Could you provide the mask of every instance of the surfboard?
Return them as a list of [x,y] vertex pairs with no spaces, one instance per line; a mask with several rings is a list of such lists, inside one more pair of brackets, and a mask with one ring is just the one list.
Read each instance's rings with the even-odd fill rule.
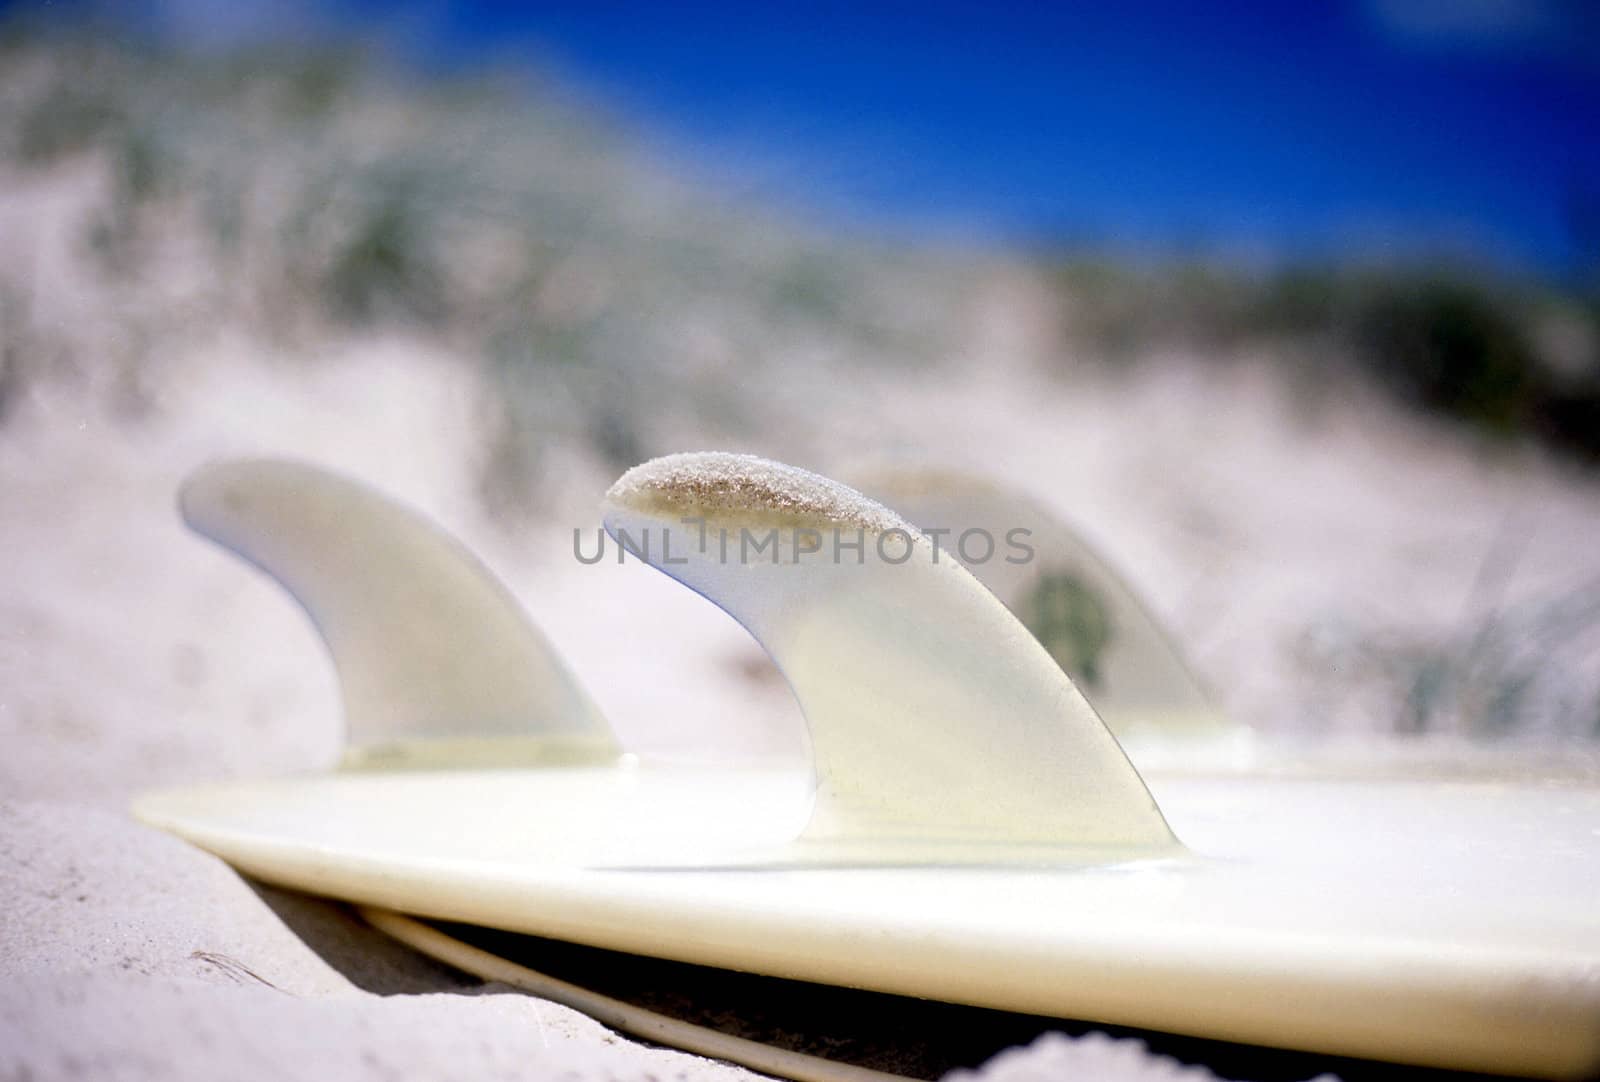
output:
[[[832,480],[751,456],[703,453],[656,459],[624,474],[604,498],[603,521],[613,539],[735,616],[772,656],[799,700],[811,738],[812,762],[705,766],[646,761],[621,749],[591,699],[489,571],[430,523],[367,488],[308,466],[274,461],[231,462],[200,471],[180,496],[187,522],[275,576],[306,606],[333,656],[344,691],[349,749],[341,768],[321,774],[191,786],[142,796],[134,812],[269,882],[390,910],[752,972],[1062,1017],[1391,1061],[1552,1077],[1577,1077],[1600,1066],[1600,785],[1582,764],[1565,769],[1138,769],[1067,670],[1085,659],[1082,640],[1059,657],[996,592],[898,512]],[[1196,702],[1189,684],[1126,678],[1118,724],[1227,731],[1226,721],[1164,706]],[[1096,633],[1149,618],[1069,589],[1049,602]],[[1078,577],[1097,598],[1121,596],[1078,562]]]

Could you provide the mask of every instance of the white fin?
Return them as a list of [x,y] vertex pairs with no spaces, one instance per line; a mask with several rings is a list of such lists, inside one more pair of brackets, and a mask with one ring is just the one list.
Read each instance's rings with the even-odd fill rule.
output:
[[604,524],[614,538],[729,612],[761,642],[790,682],[810,729],[817,781],[816,804],[801,841],[820,855],[874,854],[886,860],[1014,860],[1017,848],[1030,852],[1148,853],[1177,847],[1148,790],[1094,711],[1054,660],[998,600],[953,559],[933,559],[929,543],[894,512],[827,478],[751,456],[702,452],[656,459],[626,473],[607,494]]
[[619,750],[603,718],[551,647],[493,575],[459,543],[419,515],[362,485],[309,466],[284,461],[256,460],[216,464],[191,475],[180,492],[180,507],[188,525],[272,575],[303,607],[320,631],[338,672],[347,724],[345,767],[396,767],[591,762],[613,759]]
[[[964,473],[943,470],[882,468],[863,472],[856,479],[862,491],[890,505],[923,530],[938,530],[942,549],[963,555],[965,566],[1020,619],[1077,684],[1138,763],[1204,751],[1208,762],[1230,750],[1245,755],[1252,734],[1215,706],[1158,623],[1119,574],[1064,521],[1024,493]],[[967,530],[978,530],[964,546],[960,536]],[[984,537],[994,538],[992,553]]]

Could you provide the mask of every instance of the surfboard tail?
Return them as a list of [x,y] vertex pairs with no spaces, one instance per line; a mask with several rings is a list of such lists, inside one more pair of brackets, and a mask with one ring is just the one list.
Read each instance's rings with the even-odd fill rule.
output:
[[[1002,862],[1083,858],[1097,862],[1180,850],[1139,774],[1065,668],[989,589],[896,512],[835,481],[749,455],[673,455],[628,471],[606,495],[604,525],[621,544],[639,543],[646,560],[730,612],[761,642],[790,682],[809,727],[817,787],[809,824],[781,861]],[[191,527],[258,566],[284,586],[316,624],[338,671],[347,725],[346,768],[539,765],[611,762],[620,750],[605,721],[557,655],[491,573],[458,543],[416,514],[367,487],[303,464],[255,459],[225,463],[199,471],[182,489],[180,508]],[[674,531],[674,543],[649,543],[648,534]]]

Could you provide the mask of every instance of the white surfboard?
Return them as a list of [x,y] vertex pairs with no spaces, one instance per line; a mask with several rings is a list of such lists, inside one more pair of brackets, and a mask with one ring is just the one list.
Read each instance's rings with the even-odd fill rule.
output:
[[[191,787],[142,797],[135,812],[270,882],[394,910],[734,969],[1076,1019],[1402,1062],[1559,1077],[1600,1068],[1600,789],[1585,771],[1430,776],[1138,772],[1069,676],[998,598],[893,511],[825,478],[746,456],[699,454],[658,459],[625,474],[605,499],[606,529],[633,545],[671,529],[672,546],[649,544],[649,561],[733,614],[763,644],[795,690],[812,737],[813,765],[734,768],[656,764],[622,753],[585,694],[482,567],[423,521],[364,489],[307,467],[261,461],[214,467],[189,482],[182,503],[188,521],[285,582],[318,621],[344,682],[352,749],[346,768],[325,774]],[[777,545],[726,556],[722,538],[744,532]]]

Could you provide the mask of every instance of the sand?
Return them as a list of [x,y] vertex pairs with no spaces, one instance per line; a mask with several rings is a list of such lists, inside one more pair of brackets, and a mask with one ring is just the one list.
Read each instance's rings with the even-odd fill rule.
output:
[[510,991],[468,981],[403,950],[332,905],[267,894],[340,947],[330,952],[352,975],[334,967],[291,930],[263,897],[219,861],[117,815],[68,803],[28,801],[0,808],[0,904],[7,915],[0,937],[8,976],[0,993],[0,1078],[286,1078],[372,1079],[401,1077],[480,1078],[732,1079],[748,1073],[695,1057],[625,1042],[578,1013]]

